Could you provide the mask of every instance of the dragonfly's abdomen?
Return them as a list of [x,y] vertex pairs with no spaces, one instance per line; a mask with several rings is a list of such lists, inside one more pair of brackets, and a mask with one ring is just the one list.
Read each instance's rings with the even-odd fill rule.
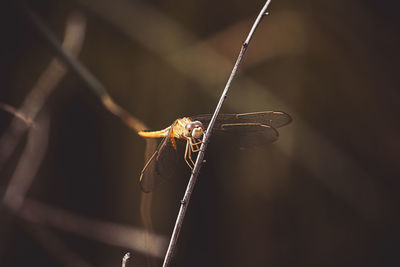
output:
[[138,134],[139,135],[146,138],[159,138],[166,137],[168,134],[170,130],[171,126],[168,127],[162,130],[156,131],[139,131]]

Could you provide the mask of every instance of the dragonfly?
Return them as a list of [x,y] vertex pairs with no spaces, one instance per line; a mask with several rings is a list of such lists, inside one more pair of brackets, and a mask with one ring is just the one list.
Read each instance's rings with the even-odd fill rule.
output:
[[[141,131],[137,133],[144,138],[163,138],[155,151],[145,164],[140,176],[140,184],[143,192],[150,192],[157,185],[167,177],[171,175],[171,171],[174,167],[170,165],[170,161],[177,161],[176,154],[179,143],[186,143],[183,159],[191,170],[194,166],[193,153],[199,152],[203,136],[212,118],[212,114],[204,114],[176,119],[172,124],[164,129],[157,131]],[[217,134],[232,134],[236,140],[246,140],[246,146],[257,146],[274,142],[278,139],[279,132],[275,129],[289,124],[292,120],[287,113],[280,111],[262,111],[258,112],[235,114],[219,114],[216,119],[214,126],[212,130]]]

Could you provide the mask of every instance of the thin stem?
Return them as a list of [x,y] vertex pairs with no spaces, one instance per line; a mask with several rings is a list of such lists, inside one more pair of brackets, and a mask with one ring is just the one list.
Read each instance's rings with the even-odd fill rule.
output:
[[23,121],[26,125],[28,128],[32,123],[32,121],[24,114],[17,109],[12,106],[5,103],[0,103],[0,109],[14,116],[18,119]]
[[[17,117],[10,122],[10,125],[6,131],[0,136],[0,169],[3,167],[8,159],[12,154],[22,138],[24,133],[33,125],[36,117],[42,109],[51,93],[53,93],[60,81],[65,77],[67,70],[57,59],[52,59],[50,63],[40,76],[31,90],[25,98],[22,104],[18,109],[13,111],[9,106],[1,106],[1,108],[6,109]],[[85,35],[86,21],[84,17],[79,13],[73,13],[66,22],[65,32],[62,44],[59,44],[60,48],[69,51],[71,57],[77,57],[81,49]],[[23,116],[25,124],[22,123],[21,118]]]
[[250,41],[253,35],[263,16],[267,14],[266,11],[271,0],[267,0],[264,6],[258,16],[241,48],[241,49],[235,64],[217,105],[205,134],[204,134],[201,146],[190,178],[182,201],[175,225],[166,254],[163,265],[163,267],[167,267],[170,263],[172,259],[179,235],[180,231],[182,227],[184,218],[197,178],[199,174],[200,169],[203,162],[205,151],[215,123],[217,117],[231,85],[232,80],[236,75],[238,67],[239,66],[246,51]]
[[46,154],[49,134],[49,114],[46,112],[42,112],[38,118],[35,127],[30,128],[25,148],[20,157],[14,172],[12,175],[2,200],[3,204],[16,213],[22,206],[28,191],[35,178],[35,177]]
[[120,266],[125,267],[126,267],[126,265],[129,260],[131,256],[132,255],[128,252],[127,252],[122,259],[122,265]]
[[[24,203],[18,211],[13,214],[29,223],[37,224],[46,227],[56,229],[102,243],[111,246],[115,246],[125,248],[132,251],[149,255],[156,258],[162,258],[167,241],[166,237],[153,233],[147,233],[144,229],[116,223],[104,221],[80,215],[74,213],[49,204],[26,197]],[[153,246],[147,246],[142,242],[147,234],[148,242]]]
[[136,132],[147,129],[149,128],[142,122],[120,106],[112,99],[104,85],[82,64],[66,50],[62,48],[54,34],[48,28],[43,22],[40,17],[35,14],[27,5],[23,5],[22,7],[29,20],[31,21],[38,31],[47,41],[55,51],[64,64],[84,82],[92,92],[96,94],[101,100],[104,106],[112,113],[118,117],[128,126]]

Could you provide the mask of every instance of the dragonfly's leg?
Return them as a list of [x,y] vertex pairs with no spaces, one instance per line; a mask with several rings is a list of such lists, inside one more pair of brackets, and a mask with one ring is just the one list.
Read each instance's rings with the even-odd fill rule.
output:
[[189,161],[188,162],[188,157],[191,161],[191,151],[190,144],[189,140],[187,140],[185,152],[184,157],[184,159],[188,166],[192,169],[193,169],[193,168]]
[[[198,142],[196,139],[192,139],[194,140],[191,140],[191,146],[192,152],[196,152],[200,151],[199,143],[200,145],[202,142],[202,140],[198,140]],[[195,140],[195,142],[192,141]]]
[[192,156],[192,150],[190,146],[189,150],[188,157],[193,167],[195,166],[193,165],[195,165],[193,160],[192,159],[191,154]]
[[199,146],[196,144],[195,143],[192,147],[192,151],[194,152],[198,152],[199,150]]
[[194,138],[192,139],[198,142],[192,142],[193,145],[198,145],[202,143],[202,140],[200,139],[196,139]]
[[201,149],[200,148],[198,144],[192,144],[192,152],[197,152]]
[[189,144],[188,151],[188,158],[192,164],[193,168],[195,164],[194,165],[194,161],[193,161],[191,156],[193,151],[192,140],[189,136],[187,139],[187,144]]

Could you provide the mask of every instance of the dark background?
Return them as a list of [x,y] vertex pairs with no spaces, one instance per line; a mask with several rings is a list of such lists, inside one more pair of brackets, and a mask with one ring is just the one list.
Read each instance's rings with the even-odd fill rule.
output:
[[[398,207],[400,140],[399,99],[399,56],[398,3],[373,1],[284,0],[271,2],[270,15],[262,20],[223,108],[224,113],[270,110],[284,110],[294,117],[292,124],[280,129],[280,139],[270,146],[241,151],[232,140],[212,139],[185,220],[172,266],[400,266],[399,247],[400,237]],[[155,130],[166,127],[178,117],[213,112],[241,45],[264,1],[96,1],[29,1],[28,5],[39,15],[58,38],[62,39],[66,19],[73,11],[81,11],[87,18],[86,40],[78,58],[105,86],[116,102]],[[48,99],[42,111],[50,117],[49,143],[44,160],[26,197],[86,218],[141,228],[139,173],[144,164],[145,142],[103,106],[96,95],[74,74],[68,73]],[[0,216],[0,266],[73,266],[62,253],[55,253],[42,235],[45,231],[68,251],[92,266],[118,266],[125,252],[131,251],[134,260],[128,266],[145,266],[145,255],[122,246],[113,246],[46,224],[38,225],[17,217],[2,206]],[[55,54],[17,4],[10,0],[1,5],[0,102],[18,107]],[[152,213],[154,232],[168,238],[171,234],[189,174],[188,169],[173,180],[164,183],[153,192]],[[0,192],[4,192],[23,149],[25,138],[0,173]],[[6,132],[11,116],[1,112],[1,131]]]

